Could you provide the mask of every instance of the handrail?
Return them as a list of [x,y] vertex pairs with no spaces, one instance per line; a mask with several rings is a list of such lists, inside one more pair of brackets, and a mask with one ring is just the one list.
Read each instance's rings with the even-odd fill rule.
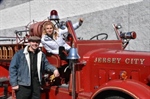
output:
[[69,19],[66,23],[67,29],[68,27],[68,32],[72,35],[73,39],[73,43],[76,43],[77,41],[77,37],[74,29],[72,25],[72,23]]

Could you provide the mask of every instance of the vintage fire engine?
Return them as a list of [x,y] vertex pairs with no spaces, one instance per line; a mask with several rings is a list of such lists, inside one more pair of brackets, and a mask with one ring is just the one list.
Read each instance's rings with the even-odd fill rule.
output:
[[[130,32],[124,32],[120,31],[121,25],[119,24],[112,24],[115,31],[116,35],[118,39],[116,40],[107,40],[108,35],[104,33],[99,34],[94,36],[89,40],[78,39],[72,25],[72,23],[69,19],[65,24],[69,31],[66,41],[72,47],[67,57],[69,63],[64,60],[60,59],[60,56],[52,54],[46,52],[43,46],[41,48],[46,55],[49,62],[58,68],[60,72],[60,77],[56,78],[50,73],[48,71],[47,74],[43,75],[43,88],[42,92],[41,99],[149,99],[150,97],[150,52],[134,51],[125,50],[125,49],[131,39],[136,39],[136,34],[134,31]],[[17,44],[8,44],[0,45],[0,71],[1,69],[0,76],[0,94],[5,98],[12,94],[12,99],[15,99],[15,95],[9,83],[9,75],[8,70],[10,62],[13,56],[18,50],[23,48],[27,42],[28,37],[34,35],[41,37],[42,30],[43,24],[48,21],[40,21],[42,22],[37,22],[30,25],[29,30],[29,35],[27,35],[22,39],[18,38],[18,33],[16,30],[16,36]]]

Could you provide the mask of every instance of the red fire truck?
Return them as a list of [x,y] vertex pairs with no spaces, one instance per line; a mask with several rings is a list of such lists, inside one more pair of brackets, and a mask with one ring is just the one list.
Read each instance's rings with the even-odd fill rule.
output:
[[[130,40],[136,38],[136,34],[134,31],[128,32],[124,32],[120,31],[121,25],[119,24],[112,24],[115,31],[116,35],[118,39],[116,40],[107,40],[108,35],[104,32],[94,36],[89,40],[78,39],[72,25],[72,23],[69,19],[66,23],[66,27],[67,27],[69,31],[68,36],[66,42],[72,46],[68,55],[67,58],[69,60],[69,64],[65,61],[60,59],[59,55],[50,54],[46,52],[46,51],[42,46],[41,48],[46,55],[49,62],[58,68],[60,72],[60,77],[56,78],[50,73],[48,71],[47,74],[43,75],[43,88],[41,96],[41,99],[149,99],[150,97],[150,52],[134,51],[125,50],[126,46],[128,45]],[[0,92],[1,96],[5,98],[12,94],[12,99],[15,99],[15,95],[9,83],[9,75],[8,70],[10,62],[15,52],[24,47],[27,42],[28,37],[34,35],[41,37],[42,30],[43,24],[48,21],[40,21],[42,22],[37,22],[30,25],[29,30],[29,35],[26,35],[24,38],[20,39],[18,35],[19,35],[19,31],[16,31],[16,36],[17,44],[8,44],[0,45]],[[65,68],[68,67],[68,69]]]

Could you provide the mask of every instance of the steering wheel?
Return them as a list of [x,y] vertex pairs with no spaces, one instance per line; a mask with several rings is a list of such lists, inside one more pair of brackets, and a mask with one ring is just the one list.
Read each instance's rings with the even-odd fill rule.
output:
[[[108,34],[106,33],[101,33],[99,34],[98,34],[90,38],[90,40],[92,40],[96,38],[96,40],[106,40],[108,38]],[[100,39],[97,37],[101,36],[103,35],[105,36]]]

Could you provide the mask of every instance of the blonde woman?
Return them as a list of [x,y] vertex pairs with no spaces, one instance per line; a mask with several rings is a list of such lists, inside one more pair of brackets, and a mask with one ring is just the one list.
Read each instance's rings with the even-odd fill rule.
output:
[[[57,28],[55,28],[54,24],[51,22],[50,21],[46,22],[43,26],[43,33],[41,41],[42,45],[44,46],[48,53],[57,54],[59,54],[59,47],[62,46],[66,49],[64,50],[69,50],[71,47],[65,42],[63,38],[63,34],[67,33],[68,31],[68,30],[66,27],[64,30]],[[83,21],[82,19],[79,19],[79,22],[78,22],[74,24],[73,23],[73,28],[76,29],[81,26],[81,25]]]

